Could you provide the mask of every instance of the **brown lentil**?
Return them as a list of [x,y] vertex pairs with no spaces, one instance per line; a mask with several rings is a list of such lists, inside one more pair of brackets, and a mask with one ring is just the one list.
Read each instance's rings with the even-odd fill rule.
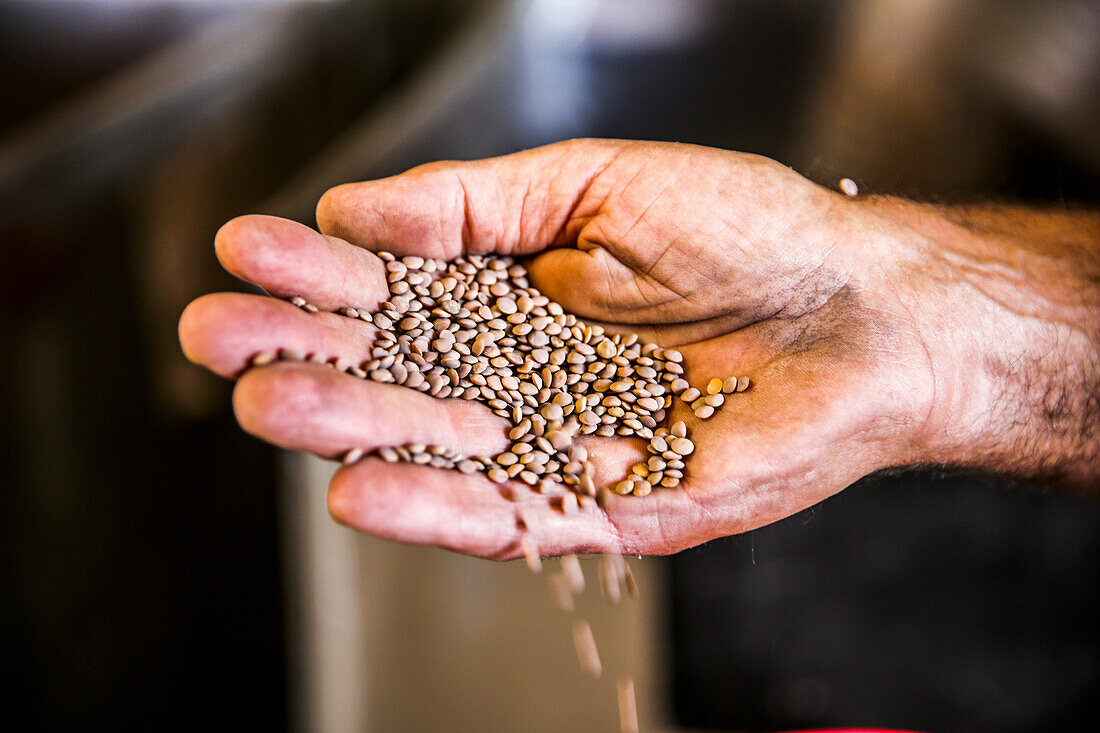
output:
[[620,727],[620,733],[639,733],[639,722],[636,704],[634,682],[628,674],[619,678],[616,685]]
[[576,652],[582,671],[598,678],[602,672],[602,667],[591,628],[587,621],[577,619],[573,626],[573,635]]

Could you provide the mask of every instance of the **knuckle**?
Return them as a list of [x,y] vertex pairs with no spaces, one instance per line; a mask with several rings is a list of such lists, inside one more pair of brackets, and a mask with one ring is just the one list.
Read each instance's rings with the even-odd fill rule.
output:
[[315,211],[315,216],[319,229],[326,234],[338,234],[341,216],[347,208],[355,184],[342,184],[326,190],[319,199]]

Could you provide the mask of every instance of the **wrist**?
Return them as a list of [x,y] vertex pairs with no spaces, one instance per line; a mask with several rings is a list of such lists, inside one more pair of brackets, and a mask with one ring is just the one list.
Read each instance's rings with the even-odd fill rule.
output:
[[1100,429],[1097,403],[1100,398],[1100,271],[1096,257],[1100,228],[1089,216],[1078,221],[1018,209],[944,208],[884,197],[851,202],[860,208],[863,236],[855,238],[865,264],[857,276],[882,309],[910,327],[923,355],[908,360],[910,370],[924,371],[931,392],[923,402],[924,416],[910,446],[912,462],[943,464],[1084,484],[1100,476]]

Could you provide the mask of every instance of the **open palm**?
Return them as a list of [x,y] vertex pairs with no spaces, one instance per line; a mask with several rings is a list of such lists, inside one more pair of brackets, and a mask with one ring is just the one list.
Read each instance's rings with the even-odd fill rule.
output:
[[[669,421],[685,420],[696,445],[681,485],[640,498],[612,496],[605,506],[567,515],[518,482],[506,493],[484,477],[370,458],[337,471],[330,486],[329,507],[336,519],[372,534],[502,559],[520,554],[517,510],[544,553],[600,552],[665,553],[772,522],[820,501],[873,470],[909,462],[907,447],[920,429],[930,391],[919,369],[921,345],[877,299],[850,203],[764,158],[686,145],[600,141],[573,141],[487,161],[430,164],[389,179],[337,187],[324,196],[317,211],[323,235],[293,222],[262,216],[242,217],[224,226],[217,238],[217,253],[228,270],[281,298],[301,296],[321,310],[311,314],[276,298],[228,293],[205,296],[187,308],[179,329],[187,356],[221,374],[240,378],[233,401],[242,427],[275,444],[335,458],[348,451],[414,442],[446,446],[464,454],[494,454],[506,448],[508,423],[477,402],[436,399],[404,387],[371,382],[310,362],[283,363],[245,370],[254,354],[283,348],[357,364],[368,359],[376,330],[368,323],[331,312],[347,306],[370,311],[389,296],[379,250],[447,259],[463,254],[498,253],[525,259],[533,285],[581,318],[682,351],[687,380],[699,387],[712,377],[749,374],[754,389],[730,397],[713,418],[699,422],[683,402],[674,401]],[[598,485],[617,481],[645,452],[639,439],[585,437]]]

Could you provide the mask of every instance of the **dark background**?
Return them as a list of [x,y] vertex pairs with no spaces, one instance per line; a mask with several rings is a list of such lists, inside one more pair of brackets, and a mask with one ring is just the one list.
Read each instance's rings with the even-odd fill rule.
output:
[[[229,387],[182,363],[174,325],[186,301],[206,291],[240,287],[216,268],[210,243],[219,223],[244,211],[263,210],[312,222],[312,200],[333,182],[392,173],[434,158],[478,157],[580,135],[676,140],[757,152],[786,162],[827,186],[848,174],[866,190],[945,200],[1019,200],[1054,205],[1098,204],[1097,118],[1100,21],[1093,3],[972,3],[955,16],[923,24],[902,22],[910,2],[702,1],[679,4],[705,22],[638,25],[629,18],[668,10],[660,2],[604,2],[582,31],[540,26],[539,13],[569,12],[569,3],[518,3],[519,25],[487,24],[501,51],[484,65],[447,63],[447,45],[506,2],[372,2],[198,5],[0,2],[0,274],[4,357],[1,361],[0,539],[5,571],[0,617],[6,719],[25,729],[186,728],[218,723],[287,728],[287,660],[274,452],[240,432],[229,409]],[[923,473],[867,479],[820,505],[770,527],[683,553],[670,560],[673,711],[684,727],[756,730],[833,725],[879,725],[941,731],[1045,731],[1097,717],[1100,670],[1097,641],[1100,504],[989,478]],[[430,89],[413,101],[410,118],[423,120],[380,142],[375,120],[403,90],[430,82],[433,73],[454,99]],[[898,62],[859,49],[901,25]],[[888,86],[874,80],[878,63],[896,63]]]

